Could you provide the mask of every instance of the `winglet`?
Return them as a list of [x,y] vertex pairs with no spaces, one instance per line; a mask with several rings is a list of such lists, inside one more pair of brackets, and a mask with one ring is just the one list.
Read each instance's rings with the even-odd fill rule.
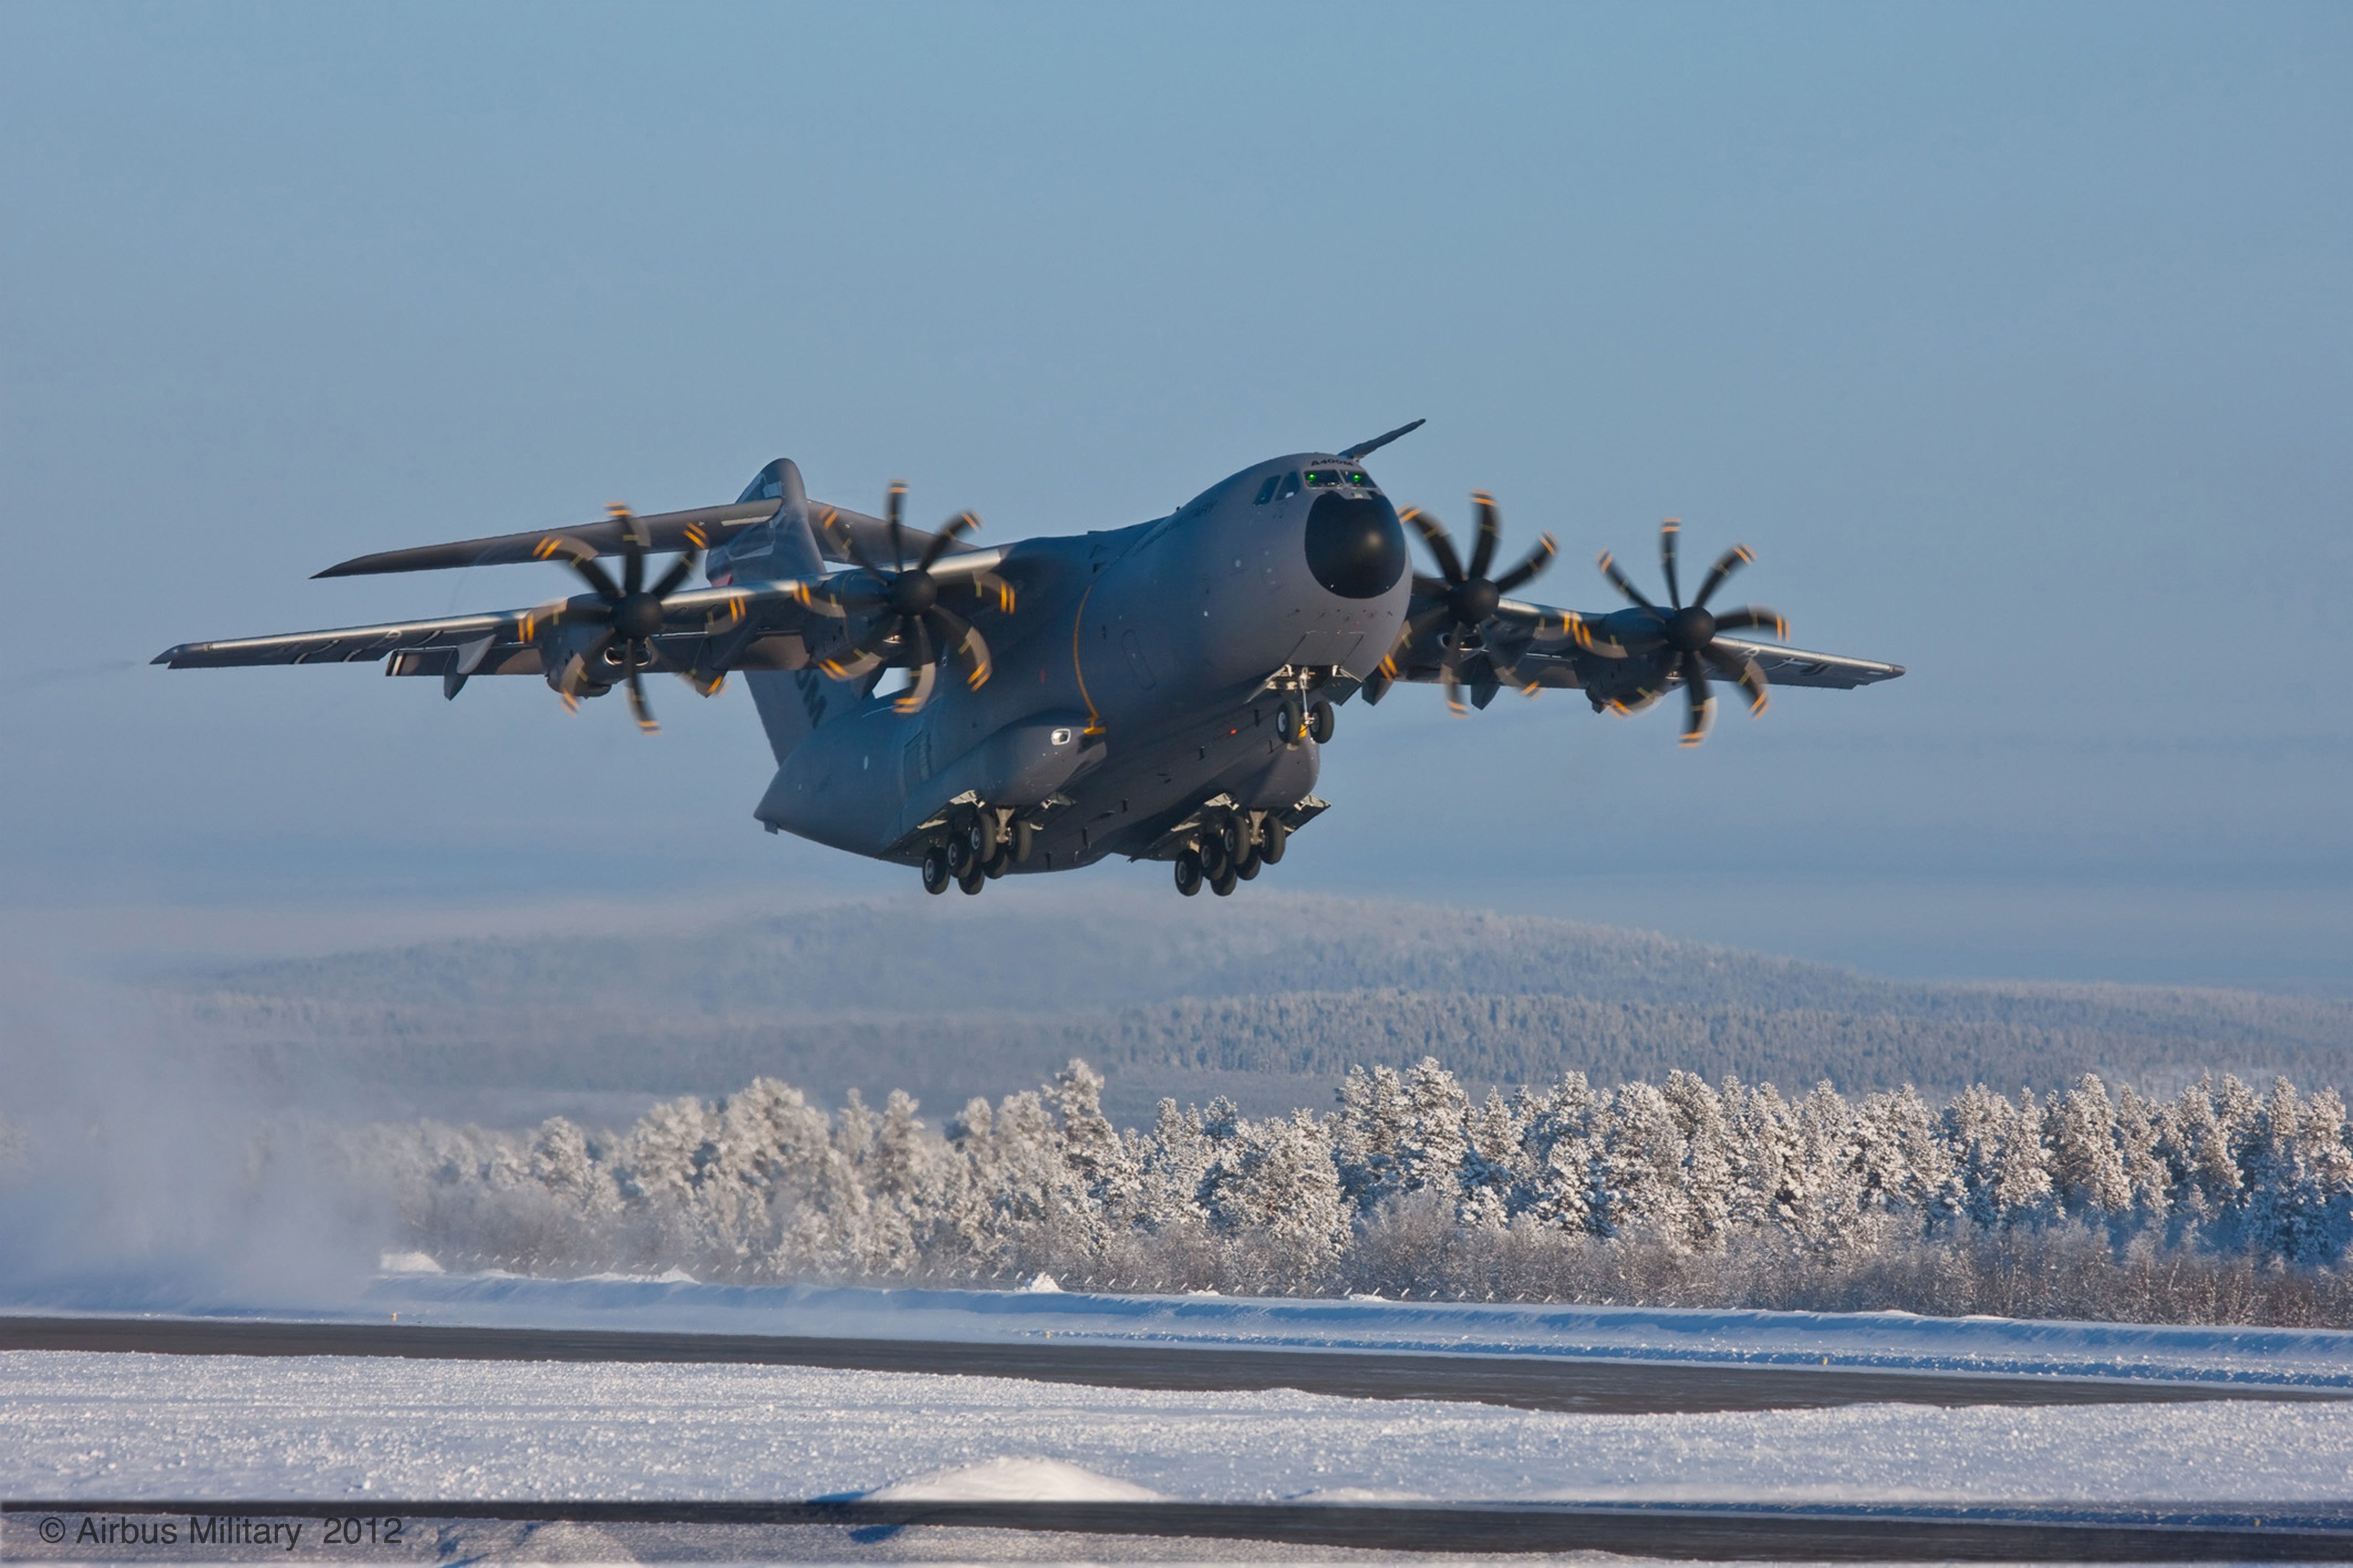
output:
[[1357,461],[1377,450],[1418,429],[1427,421],[1422,418],[1417,418],[1409,423],[1387,432],[1371,440],[1348,447],[1337,454],[1342,460],[1352,462]]

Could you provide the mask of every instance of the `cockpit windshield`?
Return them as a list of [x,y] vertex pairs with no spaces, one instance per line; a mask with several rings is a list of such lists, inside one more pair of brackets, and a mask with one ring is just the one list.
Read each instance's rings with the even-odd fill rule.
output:
[[1345,466],[1315,468],[1267,476],[1255,496],[1257,504],[1290,499],[1303,488],[1317,489],[1349,487],[1372,490],[1376,488],[1363,470]]

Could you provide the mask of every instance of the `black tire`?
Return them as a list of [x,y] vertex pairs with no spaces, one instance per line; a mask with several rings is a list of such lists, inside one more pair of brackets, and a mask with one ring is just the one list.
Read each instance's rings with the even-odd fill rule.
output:
[[997,846],[993,812],[976,812],[965,827],[965,834],[971,857],[975,863],[986,866],[995,857]]
[[1209,881],[1212,893],[1219,896],[1229,896],[1235,889],[1240,879],[1234,868],[1229,865]]
[[1011,866],[1010,856],[1000,850],[999,853],[986,863],[984,870],[986,878],[989,880],[1000,879]]
[[1232,862],[1232,869],[1241,881],[1254,880],[1262,867],[1263,863],[1258,847],[1252,843],[1243,854]]
[[1008,853],[1010,860],[1016,864],[1026,863],[1029,856],[1034,840],[1034,829],[1028,821],[1017,819],[1012,827]]
[[922,880],[925,892],[935,895],[943,894],[952,880],[945,846],[935,844],[925,851],[922,863]]
[[947,868],[952,877],[961,882],[974,867],[969,836],[960,832],[950,837],[945,849]]
[[1179,853],[1175,863],[1175,882],[1179,894],[1189,898],[1199,892],[1203,879],[1203,870],[1198,853],[1188,849]]
[[1305,734],[1306,719],[1296,698],[1286,696],[1278,710],[1277,726],[1279,738],[1287,747],[1296,747]]
[[1218,829],[1226,862],[1238,865],[1251,852],[1252,839],[1247,816],[1239,812],[1226,814]]
[[968,895],[977,895],[986,885],[987,878],[986,869],[976,863],[972,863],[965,873],[956,879],[960,890]]
[[1202,834],[1197,852],[1202,865],[1204,876],[1212,880],[1224,872],[1228,864],[1221,835],[1214,832]]
[[1308,715],[1308,733],[1319,746],[1328,743],[1332,738],[1335,726],[1335,716],[1334,709],[1328,702],[1318,700],[1310,708]]
[[1282,819],[1271,815],[1262,822],[1260,838],[1259,859],[1264,863],[1270,865],[1280,863],[1286,850],[1289,829]]

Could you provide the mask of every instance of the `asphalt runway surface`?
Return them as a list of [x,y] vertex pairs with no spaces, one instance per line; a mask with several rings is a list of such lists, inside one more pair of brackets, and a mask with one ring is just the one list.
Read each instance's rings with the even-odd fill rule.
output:
[[999,1377],[1179,1392],[1289,1389],[1345,1397],[1463,1401],[1584,1414],[1670,1414],[1829,1407],[1868,1403],[2037,1405],[2190,1402],[2220,1399],[2334,1400],[2353,1397],[2353,1391],[2262,1384],[1587,1358],[1028,1340],[1008,1343],[626,1330],[207,1319],[0,1316],[0,1349],[272,1357],[346,1356],[459,1360],[763,1364]]
[[[2313,1504],[2136,1509],[1736,1507],[1702,1504],[1373,1504],[1132,1502],[624,1501],[594,1503],[365,1499],[333,1501],[13,1500],[0,1506],[0,1543],[11,1560],[285,1557],[296,1543],[287,1526],[302,1525],[301,1542],[324,1555],[329,1527],[370,1526],[360,1550],[332,1554],[396,1560],[491,1546],[482,1526],[560,1523],[597,1527],[640,1561],[733,1556],[778,1560],[906,1560],[928,1556],[923,1539],[965,1559],[1056,1555],[1155,1556],[1150,1542],[1193,1551],[1198,1542],[1244,1542],[1253,1556],[1345,1549],[1440,1553],[1560,1554],[1585,1552],[1713,1561],[2353,1562],[2353,1508]],[[190,1552],[198,1521],[237,1521],[226,1550]],[[169,1543],[152,1539],[165,1522],[185,1532]]]

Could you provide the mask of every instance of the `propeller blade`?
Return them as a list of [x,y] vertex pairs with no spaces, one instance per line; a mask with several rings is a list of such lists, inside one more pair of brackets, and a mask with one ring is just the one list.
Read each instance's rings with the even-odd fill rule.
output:
[[903,482],[892,481],[886,500],[886,517],[891,539],[893,568],[903,569],[905,563],[902,520],[905,496],[907,488]]
[[829,677],[838,680],[853,679],[876,668],[881,662],[881,651],[894,634],[896,627],[887,622],[871,629],[860,640],[845,651],[820,661],[818,667]]
[[1687,723],[1679,743],[1683,747],[1696,747],[1704,740],[1713,717],[1714,700],[1703,662],[1696,653],[1687,653],[1682,657],[1680,673],[1685,684],[1687,699]]
[[1737,545],[1722,555],[1712,566],[1693,602],[1694,608],[1704,608],[1713,593],[1736,571],[1754,559],[1753,553],[1744,545]]
[[924,618],[948,651],[966,667],[968,687],[976,690],[987,683],[993,669],[987,646],[977,629],[945,607],[934,606]]
[[855,532],[838,525],[839,514],[836,509],[828,508],[818,518],[818,528],[828,539],[845,550],[850,557],[860,567],[879,579],[888,575],[866,552]]
[[617,602],[622,596],[622,589],[616,585],[611,576],[593,556],[563,553],[567,563],[592,590],[607,605]]
[[608,516],[618,524],[619,536],[625,546],[632,546],[641,552],[651,548],[651,539],[627,503],[614,503],[607,506]]
[[1564,630],[1580,650],[1608,658],[1623,660],[1629,656],[1629,650],[1620,643],[1603,627],[1572,611],[1564,613]]
[[1444,605],[1419,612],[1409,618],[1402,629],[1398,640],[1392,649],[1389,658],[1392,662],[1409,649],[1423,641],[1431,631],[1451,622],[1452,611]]
[[1419,531],[1438,564],[1444,580],[1450,585],[1459,584],[1466,580],[1461,560],[1444,526],[1419,508],[1409,508],[1401,517]]
[[681,555],[668,569],[651,590],[656,599],[665,599],[681,586],[697,567],[701,554],[699,550],[689,550]]
[[899,655],[892,662],[910,670],[936,663],[938,652],[923,620],[916,617],[901,617],[896,627],[900,645]]
[[1528,556],[1494,582],[1499,593],[1509,594],[1537,576],[1548,567],[1557,552],[1557,542],[1548,533],[1542,535]]
[[1417,572],[1413,576],[1413,593],[1416,597],[1428,598],[1445,598],[1451,586],[1443,579]]
[[576,708],[577,694],[588,683],[586,672],[591,661],[598,660],[614,641],[612,634],[608,633],[597,639],[586,649],[576,652],[565,662],[559,673],[558,682],[559,692]]
[[980,522],[976,514],[966,510],[951,520],[933,536],[916,565],[916,569],[927,570],[941,557],[958,536],[979,527]]
[[1678,576],[1678,546],[1680,525],[1679,519],[1669,518],[1662,521],[1661,532],[1661,557],[1668,591],[1671,608],[1682,609]]
[[658,733],[659,727],[653,716],[644,691],[641,674],[632,656],[631,666],[626,683],[630,708],[641,733],[650,734]]
[[1762,606],[1748,606],[1727,610],[1714,617],[1715,627],[1720,631],[1748,630],[1767,630],[1778,639],[1786,640],[1788,635],[1788,621],[1776,611]]
[[1604,550],[1598,558],[1597,564],[1607,578],[1633,604],[1643,609],[1654,610],[1658,608],[1643,596],[1617,565],[1609,552]]
[[1459,667],[1459,650],[1450,641],[1442,657],[1440,668],[1442,688],[1450,713],[1457,716],[1466,716],[1469,711],[1462,700]]
[[894,710],[902,715],[910,715],[918,713],[927,705],[936,683],[937,662],[926,662],[915,667],[913,673],[913,683],[894,700]]
[[1703,652],[1707,662],[1739,686],[1749,698],[1752,717],[1761,715],[1769,705],[1768,683],[1760,667],[1753,658],[1730,649],[1720,643],[1712,643]]
[[1472,578],[1485,578],[1501,541],[1502,530],[1499,512],[1487,492],[1473,492],[1472,496],[1477,533],[1468,573]]

